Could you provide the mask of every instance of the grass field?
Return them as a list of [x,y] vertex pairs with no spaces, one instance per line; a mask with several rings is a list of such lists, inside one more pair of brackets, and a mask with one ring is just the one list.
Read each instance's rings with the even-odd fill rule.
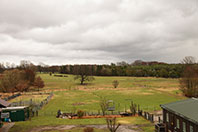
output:
[[[91,83],[81,86],[78,81],[74,81],[72,75],[68,75],[68,77],[59,77],[49,76],[49,74],[39,74],[45,82],[45,88],[41,90],[49,92],[52,91],[54,92],[54,96],[50,102],[39,112],[39,116],[31,119],[31,121],[17,122],[10,132],[16,132],[20,129],[20,132],[25,132],[35,127],[44,126],[53,126],[67,124],[76,124],[74,125],[83,124],[105,124],[105,119],[102,118],[98,119],[78,119],[74,120],[64,119],[58,119],[54,116],[59,109],[65,112],[70,112],[76,110],[82,110],[90,112],[96,112],[100,109],[99,105],[100,97],[104,97],[109,100],[113,100],[117,111],[123,111],[129,109],[130,102],[132,101],[140,105],[141,109],[151,112],[155,110],[160,110],[159,104],[162,104],[179,100],[184,99],[179,90],[179,84],[177,79],[152,78],[148,77],[149,78],[140,77],[142,78],[132,77],[95,77],[95,80]],[[140,117],[131,117],[129,118],[119,118],[118,121],[123,124],[132,124],[139,125],[141,130],[147,132],[153,132],[154,125]],[[119,84],[118,88],[113,88],[112,83],[113,80],[118,80]],[[73,129],[72,132],[76,132]]]
[[10,102],[14,102],[27,101],[32,100],[34,102],[40,102],[47,98],[48,95],[47,94],[45,95],[22,95],[9,101]]

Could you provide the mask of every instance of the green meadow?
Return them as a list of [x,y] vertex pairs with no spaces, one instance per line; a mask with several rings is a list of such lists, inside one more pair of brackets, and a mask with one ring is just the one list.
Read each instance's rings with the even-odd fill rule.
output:
[[[39,112],[39,117],[33,117],[30,121],[20,122],[16,122],[14,126],[9,132],[15,132],[20,130],[20,132],[27,132],[34,128],[38,127],[47,126],[70,125],[102,124],[106,123],[105,119],[101,118],[95,119],[59,119],[55,117],[57,112],[59,109],[64,112],[72,112],[78,110],[82,110],[88,112],[99,112],[100,110],[99,102],[101,97],[114,101],[116,111],[122,111],[129,110],[130,104],[132,100],[135,104],[139,104],[141,109],[145,111],[152,112],[161,110],[159,105],[162,104],[180,100],[185,98],[181,93],[179,89],[179,84],[178,79],[153,78],[149,77],[95,77],[95,80],[91,82],[87,82],[86,85],[79,85],[79,81],[74,81],[73,75],[66,75],[69,77],[59,77],[51,76],[48,74],[38,74],[38,76],[41,76],[45,83],[45,87],[41,91],[50,92],[54,92],[54,95],[50,102],[42,108]],[[118,120],[121,124],[136,125],[138,126],[138,130],[148,132],[154,132],[154,124],[147,121],[141,117],[127,117],[125,118],[118,118]],[[114,89],[112,84],[113,80],[119,80],[119,86]],[[71,132],[80,131],[84,131],[80,128],[70,130]],[[50,132],[54,132],[57,130],[49,131]],[[101,130],[95,130],[98,132]]]

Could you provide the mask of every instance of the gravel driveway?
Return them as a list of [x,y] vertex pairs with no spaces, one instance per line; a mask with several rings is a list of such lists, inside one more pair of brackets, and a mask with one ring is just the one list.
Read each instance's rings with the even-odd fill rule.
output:
[[[105,125],[61,125],[59,126],[53,126],[55,127],[51,126],[39,127],[38,129],[38,127],[31,130],[30,132],[40,132],[48,130],[66,130],[71,129],[76,127],[80,127],[84,128],[87,127],[91,127],[100,129],[104,129],[108,127]],[[117,132],[138,132],[137,130],[133,130],[133,128],[137,128],[136,126],[130,125],[122,125],[118,128]]]

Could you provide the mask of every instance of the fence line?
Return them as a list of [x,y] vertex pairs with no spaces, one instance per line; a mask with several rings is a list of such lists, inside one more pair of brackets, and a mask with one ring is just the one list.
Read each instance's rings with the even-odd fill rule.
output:
[[153,114],[152,114],[148,112],[144,111],[140,116],[144,117],[145,119],[153,123],[156,122],[161,122],[162,116],[163,115],[155,114],[157,115]]
[[22,106],[27,106],[31,107],[32,111],[35,112],[41,109],[44,105],[48,104],[48,103],[52,97],[53,95],[53,93],[50,93],[50,94],[47,98],[42,101],[38,103],[39,102],[34,101],[31,99],[28,101],[23,101],[15,102],[11,103],[11,107]]
[[17,93],[19,94],[15,94],[11,96],[4,98],[5,101],[8,101],[17,97],[21,96],[21,93]]
[[48,92],[25,92],[21,94],[24,95],[46,95],[44,94],[50,95],[52,93]]

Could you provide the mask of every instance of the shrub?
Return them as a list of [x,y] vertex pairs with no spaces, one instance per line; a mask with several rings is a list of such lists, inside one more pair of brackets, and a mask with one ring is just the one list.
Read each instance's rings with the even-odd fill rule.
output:
[[113,87],[116,88],[117,88],[119,84],[118,80],[114,80],[112,83]]
[[78,118],[82,118],[84,115],[84,111],[80,110],[78,110],[77,113]]
[[84,129],[84,132],[94,132],[94,129],[92,127],[88,127]]

